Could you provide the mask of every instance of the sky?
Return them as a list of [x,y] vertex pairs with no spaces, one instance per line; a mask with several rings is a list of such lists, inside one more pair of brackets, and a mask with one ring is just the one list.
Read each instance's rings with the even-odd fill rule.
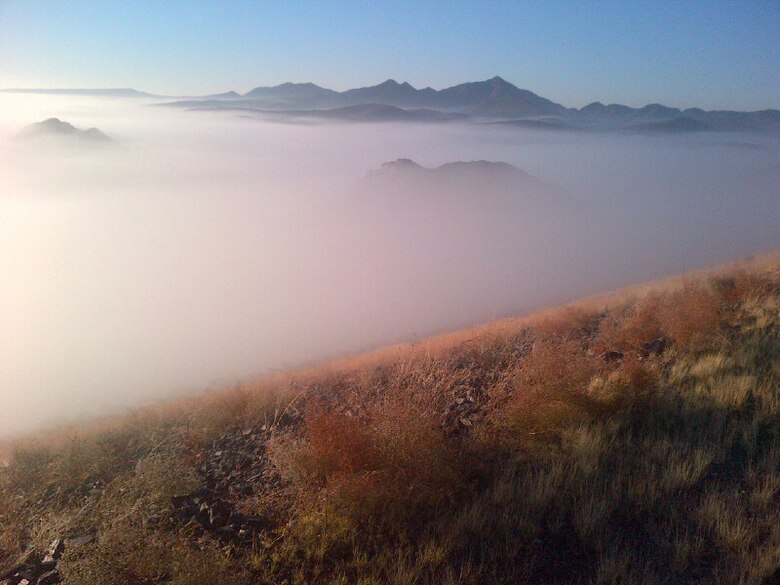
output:
[[596,101],[637,106],[657,102],[672,106],[749,110],[780,107],[780,0],[724,0],[657,2],[601,1],[537,1],[489,2],[433,1],[278,2],[116,1],[110,0],[57,2],[0,0],[0,87],[128,87],[169,95],[196,95],[235,90],[243,93],[258,85],[309,81],[335,89],[372,85],[389,78],[435,88],[499,76],[571,108]]

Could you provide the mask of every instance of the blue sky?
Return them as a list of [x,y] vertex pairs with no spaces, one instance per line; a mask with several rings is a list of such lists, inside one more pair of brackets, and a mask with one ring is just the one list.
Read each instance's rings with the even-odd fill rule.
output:
[[651,2],[605,1],[536,2],[438,1],[285,2],[97,1],[44,2],[0,0],[0,87],[129,87],[164,94],[205,94],[292,81],[310,81],[336,89],[375,84],[389,78],[437,88],[499,75],[519,86],[569,106],[582,106],[594,100],[640,106],[653,101],[681,107],[748,109],[780,108],[780,0],[714,0]]

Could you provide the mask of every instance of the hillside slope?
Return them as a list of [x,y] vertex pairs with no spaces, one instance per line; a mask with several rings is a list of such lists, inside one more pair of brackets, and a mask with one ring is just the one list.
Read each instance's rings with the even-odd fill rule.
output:
[[774,255],[771,265],[643,288],[605,303],[592,301],[420,345],[284,376],[137,413],[99,429],[20,443],[0,475],[0,583],[136,584],[289,583],[431,584],[716,583],[773,584],[780,580],[780,263]]

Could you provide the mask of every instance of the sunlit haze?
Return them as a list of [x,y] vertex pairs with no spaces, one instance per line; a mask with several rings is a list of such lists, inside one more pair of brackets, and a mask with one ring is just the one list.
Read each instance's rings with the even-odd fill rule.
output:
[[[747,115],[703,111],[717,109],[751,111],[780,107],[780,6],[775,2],[680,2],[662,10],[638,3],[394,3],[389,5],[300,3],[266,4],[0,2],[0,89],[133,88],[157,96],[0,93],[0,435],[113,411],[187,393],[228,386],[272,372],[533,310],[620,286],[755,254],[780,246],[780,116],[776,110]],[[399,81],[371,89],[371,98],[333,92],[381,83],[389,77]],[[245,96],[252,88],[289,82],[314,82],[321,86],[284,86]],[[595,100],[645,108],[579,108]],[[239,92],[209,100],[169,102],[231,90]],[[478,82],[468,87],[433,93],[463,82]]]

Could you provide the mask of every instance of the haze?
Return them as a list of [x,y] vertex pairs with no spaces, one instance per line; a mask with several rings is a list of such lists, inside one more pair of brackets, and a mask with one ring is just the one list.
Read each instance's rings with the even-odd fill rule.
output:
[[[636,135],[539,131],[474,123],[420,124],[274,123],[234,113],[192,112],[154,106],[147,100],[0,94],[0,405],[0,434],[28,431],[40,424],[104,413],[178,394],[236,383],[272,371],[522,312],[633,282],[753,254],[780,245],[780,141],[774,135],[706,132],[687,135]],[[509,203],[488,189],[464,188],[449,200],[436,182],[417,194],[415,178],[365,179],[369,172],[402,157],[431,168],[453,161],[491,160],[510,163],[535,178]],[[15,139],[25,125],[55,116],[80,128],[97,127],[115,140],[110,146],[67,145]]]

